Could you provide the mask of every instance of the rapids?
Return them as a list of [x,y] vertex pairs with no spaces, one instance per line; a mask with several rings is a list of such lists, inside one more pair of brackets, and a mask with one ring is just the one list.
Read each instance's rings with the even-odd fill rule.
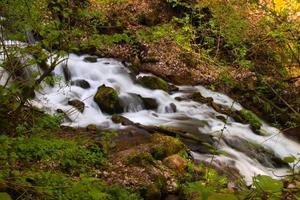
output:
[[[147,125],[152,125],[176,127],[195,133],[204,133],[214,136],[216,148],[223,153],[214,156],[213,163],[217,165],[225,165],[237,168],[244,177],[246,182],[251,183],[253,175],[267,175],[278,178],[276,175],[284,175],[289,167],[277,167],[259,162],[257,158],[251,156],[243,151],[232,148],[235,145],[229,145],[227,141],[233,141],[240,142],[239,138],[264,147],[268,152],[273,152],[275,156],[281,159],[291,155],[299,157],[300,149],[300,144],[288,139],[278,130],[263,122],[262,130],[267,134],[265,136],[257,135],[250,129],[248,124],[237,123],[229,116],[226,124],[216,116],[228,117],[218,113],[208,105],[189,100],[178,101],[175,97],[180,97],[191,93],[197,91],[206,97],[212,97],[215,102],[236,110],[241,110],[242,106],[234,101],[229,97],[223,94],[212,91],[202,86],[178,86],[179,90],[170,94],[161,90],[150,90],[134,82],[135,76],[120,62],[113,59],[101,58],[97,58],[97,62],[94,63],[83,61],[87,55],[78,56],[71,53],[66,62],[59,65],[55,68],[53,74],[56,84],[52,87],[45,84],[42,91],[36,92],[36,97],[33,101],[34,105],[52,114],[56,114],[58,109],[62,110],[69,117],[64,121],[63,125],[78,127],[84,127],[90,124],[94,124],[103,129],[120,129],[125,127],[112,123],[111,116],[101,111],[93,99],[98,87],[104,84],[115,89],[118,93],[124,108],[123,116],[135,122]],[[143,103],[135,96],[137,94],[143,97],[153,98],[157,100],[159,107],[155,110],[145,110]],[[85,103],[85,108],[83,114],[67,103],[71,100],[79,100]],[[211,162],[213,155],[209,154],[201,154],[193,151],[192,154],[195,159],[207,162]],[[85,89],[76,85],[71,85],[71,81],[76,81],[83,80],[88,82],[90,87]],[[65,81],[63,65],[67,65],[70,76],[70,81]],[[151,76],[151,74],[140,74],[137,76]],[[176,113],[172,108],[172,104],[176,106]],[[223,128],[222,138],[220,138],[220,133]],[[2,79],[7,76],[3,75]]]

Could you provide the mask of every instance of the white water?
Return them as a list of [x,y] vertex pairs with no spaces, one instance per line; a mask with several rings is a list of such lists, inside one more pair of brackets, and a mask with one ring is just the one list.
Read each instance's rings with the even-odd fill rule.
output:
[[[205,104],[201,104],[190,100],[180,101],[175,100],[175,97],[183,96],[194,91],[199,91],[204,97],[212,97],[215,102],[230,107],[233,105],[233,109],[239,110],[243,107],[235,102],[226,95],[211,91],[201,86],[183,86],[179,87],[179,91],[171,95],[161,90],[151,90],[134,83],[129,74],[130,72],[118,61],[111,59],[100,59],[95,63],[88,63],[83,61],[84,56],[78,56],[71,54],[67,62],[69,70],[71,74],[71,80],[83,80],[88,81],[91,87],[87,90],[77,86],[72,86],[64,81],[63,74],[62,65],[57,66],[54,72],[54,77],[60,81],[53,87],[45,86],[42,92],[37,92],[36,98],[33,102],[35,105],[53,114],[59,109],[63,110],[67,114],[70,119],[65,121],[64,125],[76,127],[84,127],[90,124],[95,124],[99,127],[104,128],[123,128],[119,125],[115,124],[111,121],[111,116],[101,111],[93,99],[98,87],[104,84],[116,89],[121,99],[125,100],[126,110],[122,115],[133,121],[146,125],[162,125],[176,127],[184,127],[191,130],[195,130],[203,133],[212,135],[217,137],[225,124],[215,116],[224,116]],[[300,145],[286,138],[276,129],[264,123],[263,129],[267,136],[261,136],[253,133],[247,124],[239,124],[229,117],[229,122],[226,127],[222,137],[229,138],[239,137],[257,144],[261,144],[267,149],[273,151],[277,157],[282,158],[292,155],[299,157]],[[249,157],[245,154],[229,147],[221,140],[217,147],[227,154],[216,155],[214,159],[226,164],[236,167],[245,177],[246,182],[250,183],[253,176],[258,174],[274,176],[284,174],[287,169],[277,169],[265,167],[255,159]],[[142,103],[130,95],[131,93],[138,94],[144,97],[155,98],[160,105],[156,111],[143,109]],[[85,103],[85,109],[83,113],[78,112],[74,107],[68,105],[68,100],[78,99]],[[193,153],[193,156],[197,159],[210,162],[212,155]],[[177,111],[174,113],[169,105],[172,103],[176,105]]]

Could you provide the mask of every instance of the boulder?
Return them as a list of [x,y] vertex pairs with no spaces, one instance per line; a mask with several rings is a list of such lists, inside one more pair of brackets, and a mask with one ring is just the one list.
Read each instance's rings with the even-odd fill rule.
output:
[[95,63],[97,62],[97,57],[95,56],[88,56],[83,59],[84,62]]
[[157,99],[152,98],[148,98],[142,97],[140,96],[146,109],[155,110],[158,108],[158,104],[156,100]]
[[136,82],[150,89],[158,89],[163,90],[167,92],[169,91],[169,86],[167,82],[160,78],[152,76],[142,76],[144,77],[139,77]]
[[133,122],[125,117],[122,116],[117,114],[113,114],[115,115],[112,115],[112,121],[115,123],[125,125],[125,126],[134,125],[134,122]]
[[84,111],[85,105],[82,101],[78,100],[70,100],[69,102],[68,100],[68,105],[70,105],[76,108],[79,112],[83,113]]
[[173,112],[177,112],[177,108],[175,104],[173,103],[170,104],[170,108],[171,108]]
[[150,152],[155,159],[161,160],[165,158],[174,154],[176,154],[182,150],[186,150],[186,146],[177,138],[172,137],[168,136],[164,136],[158,133],[154,134],[153,133],[152,140],[153,144],[156,144],[152,146]]
[[121,113],[123,109],[121,107],[118,95],[116,91],[112,88],[111,87],[107,87],[104,85],[103,85],[99,87],[95,96],[94,95],[94,100],[103,112],[109,113],[110,114]]
[[224,138],[225,143],[232,148],[233,148],[245,154],[251,158],[255,159],[264,166],[270,168],[277,168],[288,167],[286,163],[279,158],[275,156],[275,154],[269,150],[268,150],[257,144],[252,143],[244,139],[238,137],[235,137],[231,138]]
[[88,81],[81,79],[77,80],[71,81],[71,85],[74,85],[80,87],[84,89],[89,89],[90,87],[90,85]]
[[180,156],[176,154],[175,154],[173,155],[172,155],[168,157],[166,157],[163,161],[164,165],[177,172],[178,173],[184,173],[186,171],[187,167],[187,161],[183,158]]

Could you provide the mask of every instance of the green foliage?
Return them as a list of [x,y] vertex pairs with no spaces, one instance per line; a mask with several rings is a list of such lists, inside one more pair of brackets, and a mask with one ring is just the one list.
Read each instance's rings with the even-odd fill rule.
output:
[[82,41],[81,44],[81,45],[83,49],[87,49],[92,47],[101,49],[102,47],[107,46],[111,46],[115,44],[125,43],[129,44],[133,42],[133,40],[128,33],[120,33],[122,34],[117,33],[116,34],[108,35],[104,34],[100,35],[98,34],[94,34],[86,40]]
[[69,173],[80,172],[84,172],[89,170],[93,168],[98,168],[105,162],[105,158],[103,152],[98,146],[94,145],[88,147],[81,145],[74,140],[68,140],[37,136],[32,136],[28,138],[22,137],[11,138],[4,136],[1,137],[2,144],[6,144],[1,149],[1,156],[3,159],[4,164],[6,162],[4,158],[7,158],[9,149],[7,148],[9,143],[14,153],[13,156],[15,162],[20,162],[26,165],[30,165],[34,167],[36,162],[37,163],[42,166],[47,166],[47,163],[52,162],[52,167]]
[[227,180],[226,178],[219,175],[218,174],[215,170],[211,169],[209,169],[204,176],[206,180],[193,182],[187,184],[182,188],[183,194],[186,199],[200,200],[227,199],[237,199],[234,194],[227,190]]
[[136,34],[137,39],[147,42],[150,42],[161,39],[162,38],[172,37],[172,36],[174,32],[175,31],[171,25],[172,24],[164,24],[162,25],[155,26],[153,27],[148,27],[144,29],[146,30],[139,30]]
[[[103,200],[135,200],[140,199],[138,195],[127,190],[116,186],[112,186],[110,187],[104,184],[101,180],[83,175],[76,179],[70,177],[60,173],[38,172],[29,171],[25,172],[14,171],[14,172],[17,177],[16,182],[22,189],[26,191],[23,197],[24,198],[33,196],[39,199],[75,199],[82,200],[80,199]],[[15,194],[19,192],[17,190]]]
[[241,115],[243,118],[244,119],[245,119],[247,123],[249,123],[254,130],[258,131],[262,125],[261,121],[259,120],[255,114],[248,110],[244,109],[240,111]]
[[108,155],[109,151],[115,146],[115,143],[111,141],[111,138],[115,136],[117,136],[118,133],[115,131],[105,131],[102,136],[101,139],[102,143],[101,143],[103,147],[103,153],[106,155]]
[[266,195],[268,195],[269,199],[278,199],[281,197],[283,186],[283,182],[280,180],[275,180],[268,176],[255,176],[253,180],[253,186],[257,189],[253,190],[255,191],[257,196],[261,196],[262,197]]

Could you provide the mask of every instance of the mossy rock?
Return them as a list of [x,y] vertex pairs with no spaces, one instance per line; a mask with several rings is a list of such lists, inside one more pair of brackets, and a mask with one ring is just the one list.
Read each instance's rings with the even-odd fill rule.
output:
[[88,56],[84,58],[83,61],[91,63],[96,63],[97,61],[97,57],[93,56]]
[[122,111],[122,110],[117,92],[112,88],[111,87],[107,87],[104,85],[103,85],[99,87],[95,96],[94,95],[94,100],[103,112],[109,113],[110,114],[121,113]]
[[152,76],[144,76],[139,78],[138,77],[137,82],[145,87],[149,88],[150,89],[158,89],[163,90],[167,92],[169,91],[169,86],[167,82],[160,78]]
[[200,103],[207,104],[209,104],[213,102],[213,98],[211,97],[203,97],[201,93],[199,92],[194,92],[191,97],[194,101],[196,101]]
[[254,113],[248,110],[244,109],[243,108],[240,112],[241,117],[248,123],[250,124],[252,130],[256,133],[261,134],[260,131],[259,131],[262,125],[261,121],[258,118]]
[[174,154],[176,154],[181,151],[186,149],[185,145],[178,139],[173,137],[160,135],[161,134],[154,134],[152,137],[152,141],[154,145],[152,146],[151,151],[152,156],[156,159],[162,160],[163,159]]
[[176,154],[169,156],[164,159],[163,161],[164,165],[165,165],[169,168],[177,172],[177,173],[181,173],[182,174],[186,171],[187,167],[187,161],[183,158],[180,156]]

